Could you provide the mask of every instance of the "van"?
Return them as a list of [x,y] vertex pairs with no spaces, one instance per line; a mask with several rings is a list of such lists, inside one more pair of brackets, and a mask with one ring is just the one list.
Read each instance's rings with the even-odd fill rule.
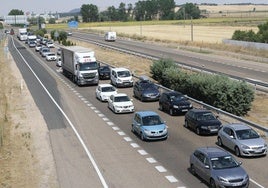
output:
[[105,41],[115,41],[116,39],[116,32],[115,32],[109,31],[111,32],[106,32],[105,35]]
[[133,80],[131,72],[128,69],[124,68],[115,68],[111,69],[111,74],[110,78],[111,80],[111,84],[112,84],[117,87],[132,87],[133,85]]

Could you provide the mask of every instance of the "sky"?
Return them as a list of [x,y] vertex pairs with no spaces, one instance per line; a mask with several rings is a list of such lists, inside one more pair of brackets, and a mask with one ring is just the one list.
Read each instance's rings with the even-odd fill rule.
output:
[[[125,3],[127,5],[130,3],[134,5],[140,0],[0,0],[0,16],[6,16],[9,12],[9,11],[13,9],[17,9],[21,10],[25,13],[27,12],[41,14],[39,13],[43,13],[68,12],[73,9],[80,8],[84,4],[92,4],[97,6],[100,11],[107,9],[107,7],[112,6],[118,7],[121,2]],[[205,3],[228,4],[233,3],[247,3],[264,4],[268,4],[267,0],[175,0],[175,3],[178,5],[186,3],[198,3],[196,4]]]

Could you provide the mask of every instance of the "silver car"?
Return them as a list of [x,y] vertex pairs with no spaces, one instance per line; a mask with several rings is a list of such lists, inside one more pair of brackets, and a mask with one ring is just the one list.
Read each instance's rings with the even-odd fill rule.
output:
[[193,175],[197,175],[204,180],[209,183],[210,187],[213,188],[237,187],[242,188],[247,188],[249,185],[249,177],[245,170],[241,166],[242,162],[237,162],[233,156],[228,152],[220,148],[216,147],[202,147],[195,150],[194,152],[190,157],[190,169]]
[[244,124],[238,123],[234,123],[236,124],[231,124],[225,125],[219,130],[218,134],[218,138],[217,138],[219,147],[220,146],[224,146],[234,151],[237,156],[257,156],[266,155],[267,151],[267,144],[266,144],[264,139],[262,139],[256,131],[250,127]]

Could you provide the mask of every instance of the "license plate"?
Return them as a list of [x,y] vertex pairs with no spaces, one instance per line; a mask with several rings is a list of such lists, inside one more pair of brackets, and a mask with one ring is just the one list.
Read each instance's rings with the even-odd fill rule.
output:
[[187,112],[189,110],[187,109],[183,109],[182,112]]

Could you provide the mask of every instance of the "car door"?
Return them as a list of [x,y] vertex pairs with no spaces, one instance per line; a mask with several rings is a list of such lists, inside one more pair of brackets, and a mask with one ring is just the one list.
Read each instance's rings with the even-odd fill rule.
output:
[[140,133],[141,119],[140,115],[138,114],[136,114],[134,118],[134,123],[135,121],[134,126],[135,133],[136,132],[139,134]]
[[111,76],[111,83],[114,85],[116,85],[116,78],[117,80],[116,72],[113,70],[112,69]]
[[114,96],[112,94],[108,99],[108,107],[111,109],[113,109],[113,104]]
[[140,83],[136,82],[133,88],[134,95],[135,97],[139,97],[139,84]]
[[227,127],[223,127],[223,129],[221,137],[223,145],[224,145],[229,148],[233,148],[233,141],[235,138],[233,136],[233,130],[231,128]]
[[166,111],[169,107],[169,96],[166,94],[164,94],[162,102],[162,106],[164,111]]
[[100,95],[101,89],[99,85],[96,90],[96,96],[99,100],[100,99]]
[[193,129],[195,129],[195,124],[197,116],[196,113],[192,112],[189,112],[188,116],[187,117],[188,122],[188,126]]

